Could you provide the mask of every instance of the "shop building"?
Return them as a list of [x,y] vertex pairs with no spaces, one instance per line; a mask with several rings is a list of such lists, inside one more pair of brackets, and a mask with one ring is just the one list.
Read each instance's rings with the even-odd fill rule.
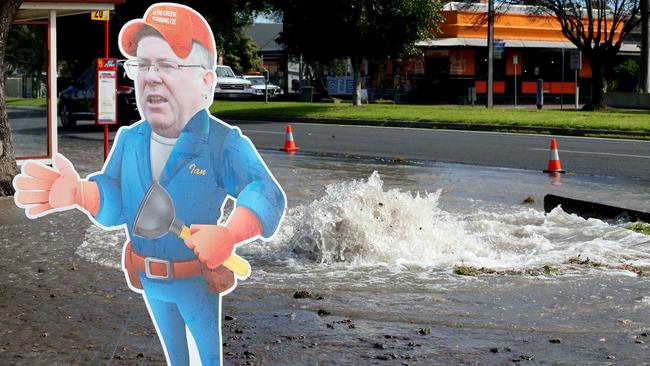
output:
[[[496,16],[494,28],[495,52],[493,73],[494,77],[493,91],[495,103],[513,103],[516,95],[521,103],[534,103],[537,79],[543,79],[545,98],[551,102],[557,102],[564,97],[567,104],[575,97],[577,81],[581,101],[589,98],[591,86],[591,71],[589,59],[579,55],[575,46],[565,38],[555,17],[547,14],[541,14],[537,8],[526,6],[510,6],[505,12]],[[378,91],[389,89],[407,93],[412,101],[450,103],[468,103],[469,88],[475,88],[479,102],[485,99],[488,70],[487,54],[487,4],[447,3],[443,10],[444,22],[439,33],[428,40],[417,43],[422,52],[418,55],[391,59],[387,63],[384,77],[371,84]],[[624,43],[618,55],[625,57],[640,55],[640,49],[637,43]]]

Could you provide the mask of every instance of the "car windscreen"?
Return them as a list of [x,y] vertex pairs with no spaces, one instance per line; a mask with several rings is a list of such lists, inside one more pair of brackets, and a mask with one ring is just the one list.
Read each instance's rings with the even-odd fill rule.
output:
[[216,71],[218,77],[235,77],[235,75],[234,74],[230,68],[222,67],[218,67],[217,66]]
[[84,89],[91,87],[94,87],[95,83],[96,71],[95,66],[93,65],[84,72],[81,76],[77,78],[76,83],[79,88]]
[[251,78],[245,78],[248,80],[253,84],[251,85],[264,85],[265,83],[264,78],[262,77],[253,77]]

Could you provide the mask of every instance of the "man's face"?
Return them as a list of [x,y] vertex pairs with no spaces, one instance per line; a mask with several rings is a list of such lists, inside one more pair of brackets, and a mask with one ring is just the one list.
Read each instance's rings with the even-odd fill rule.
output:
[[[146,72],[139,72],[136,83],[138,101],[142,112],[154,131],[160,135],[172,138],[178,137],[185,125],[196,112],[205,107],[205,96],[207,92],[205,76],[206,70],[196,67],[182,68],[163,75],[153,66]],[[148,36],[143,38],[138,42],[137,57],[140,62],[172,61],[182,65],[193,65],[198,64],[197,60],[181,59],[175,55],[168,43],[164,39],[154,36]]]

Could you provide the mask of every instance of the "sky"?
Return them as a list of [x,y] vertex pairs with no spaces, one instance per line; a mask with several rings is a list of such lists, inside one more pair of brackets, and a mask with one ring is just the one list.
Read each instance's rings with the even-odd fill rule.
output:
[[255,23],[276,23],[276,21],[269,19],[266,14],[258,14],[255,18]]

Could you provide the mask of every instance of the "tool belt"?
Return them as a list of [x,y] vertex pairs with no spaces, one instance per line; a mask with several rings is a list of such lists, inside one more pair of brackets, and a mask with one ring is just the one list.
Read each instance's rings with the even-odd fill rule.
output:
[[203,275],[210,292],[218,294],[231,288],[235,283],[234,273],[222,265],[210,270],[206,265],[197,259],[186,261],[172,261],[151,257],[144,257],[135,252],[132,248],[130,241],[125,249],[124,258],[125,267],[131,284],[134,288],[143,289],[138,272],[151,279],[164,280],[170,280],[176,278],[191,278]]

